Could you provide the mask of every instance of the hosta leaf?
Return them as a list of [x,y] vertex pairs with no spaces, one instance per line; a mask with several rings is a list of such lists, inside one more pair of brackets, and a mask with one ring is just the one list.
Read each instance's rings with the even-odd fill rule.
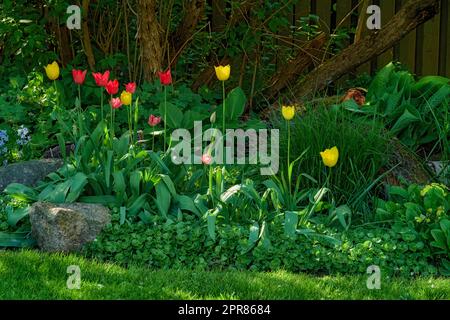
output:
[[22,208],[17,208],[15,209],[7,205],[6,209],[7,217],[7,221],[8,223],[11,227],[15,227],[19,221],[23,219],[24,217],[28,216],[29,210],[29,206]]
[[407,108],[404,112],[397,120],[393,126],[392,125],[391,131],[393,134],[397,134],[412,123],[417,122],[421,120],[420,118],[421,117],[416,115],[411,112],[412,108]]
[[28,201],[37,201],[38,195],[33,189],[24,185],[16,183],[12,183],[7,186],[4,191],[7,194],[19,200]]

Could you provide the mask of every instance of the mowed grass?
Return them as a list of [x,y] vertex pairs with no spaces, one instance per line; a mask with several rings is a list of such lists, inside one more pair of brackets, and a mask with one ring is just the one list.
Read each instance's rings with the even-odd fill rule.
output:
[[[450,279],[438,278],[395,279],[382,278],[381,290],[369,290],[366,285],[367,275],[355,276],[317,276],[305,274],[294,274],[282,271],[266,273],[227,271],[223,272],[213,272],[178,270],[153,270],[135,267],[123,268],[116,265],[96,262],[74,255],[48,254],[25,250],[23,251],[0,251],[0,299],[251,299],[413,299],[450,299]],[[81,271],[81,289],[67,289],[67,280],[70,275],[67,271],[69,265],[78,265]]]

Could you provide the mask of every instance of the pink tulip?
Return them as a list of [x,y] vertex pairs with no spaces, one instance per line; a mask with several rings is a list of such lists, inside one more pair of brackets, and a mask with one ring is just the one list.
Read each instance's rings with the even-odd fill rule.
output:
[[148,124],[153,127],[157,125],[161,122],[161,117],[157,117],[153,115],[150,115],[148,120]]
[[121,102],[120,98],[113,98],[110,100],[110,104],[113,109],[117,109],[121,107],[122,106],[122,102]]
[[212,162],[212,157],[208,154],[204,154],[201,159],[202,163],[206,165],[210,165]]
[[125,87],[127,92],[133,94],[134,94],[134,93],[136,89],[136,84],[135,82],[131,82],[125,85]]

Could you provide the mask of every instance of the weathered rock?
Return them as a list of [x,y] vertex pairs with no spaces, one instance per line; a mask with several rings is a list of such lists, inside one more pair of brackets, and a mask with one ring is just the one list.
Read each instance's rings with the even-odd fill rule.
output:
[[5,166],[0,168],[0,193],[11,183],[18,183],[23,184],[29,186],[35,186],[37,182],[41,180],[51,173],[56,171],[63,165],[63,161],[59,159],[44,159],[40,160],[34,160],[17,163]]
[[58,204],[40,202],[36,202],[32,206],[29,213],[32,229],[32,236],[37,242],[39,247],[44,251],[54,252],[57,251],[68,252],[80,250],[85,243],[93,241],[105,225],[110,223],[110,214],[108,209],[101,205],[95,204],[76,203]]
[[401,180],[405,180],[410,183],[421,184],[421,185],[426,184],[432,180],[432,176],[423,161],[417,155],[401,144],[401,143],[397,138],[393,138],[391,141],[393,148],[393,154],[389,161],[387,168],[381,171],[384,172],[390,168],[394,168],[384,179],[384,181],[391,185],[401,185]]

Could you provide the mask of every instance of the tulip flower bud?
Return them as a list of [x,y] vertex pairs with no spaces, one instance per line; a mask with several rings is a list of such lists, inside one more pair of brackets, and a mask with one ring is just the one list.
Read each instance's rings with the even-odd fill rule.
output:
[[216,112],[212,113],[212,115],[210,116],[210,120],[211,124],[214,124],[216,121]]

